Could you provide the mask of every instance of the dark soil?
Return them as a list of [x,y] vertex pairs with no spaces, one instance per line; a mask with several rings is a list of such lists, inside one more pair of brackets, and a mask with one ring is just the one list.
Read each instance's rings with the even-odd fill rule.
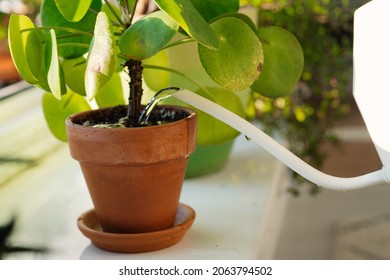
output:
[[88,114],[84,114],[72,120],[75,124],[91,126],[102,125],[113,125],[114,128],[116,124],[122,124],[126,127],[136,127],[143,126],[160,125],[160,124],[172,122],[180,120],[189,116],[189,114],[185,111],[178,110],[174,108],[170,107],[160,106],[154,109],[150,116],[147,125],[142,125],[138,124],[138,120],[136,118],[135,120],[127,119],[127,106],[118,106],[97,110],[92,111]]

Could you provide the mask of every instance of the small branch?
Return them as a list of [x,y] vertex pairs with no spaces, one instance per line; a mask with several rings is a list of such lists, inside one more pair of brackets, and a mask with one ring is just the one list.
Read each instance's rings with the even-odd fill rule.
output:
[[120,24],[122,27],[127,28],[126,24],[122,21],[121,17],[117,14],[115,10],[111,4],[108,0],[104,0],[105,3],[110,10],[111,12]]
[[87,48],[87,50],[90,46],[89,44],[79,43],[60,43],[59,45],[58,43],[58,48],[67,47],[76,47]]
[[82,36],[84,35],[76,34],[65,34],[67,35],[56,36],[57,40],[58,40],[74,37]]
[[187,43],[195,42],[196,41],[192,38],[189,37],[185,38],[184,38],[168,44],[162,49],[167,49],[175,46]]

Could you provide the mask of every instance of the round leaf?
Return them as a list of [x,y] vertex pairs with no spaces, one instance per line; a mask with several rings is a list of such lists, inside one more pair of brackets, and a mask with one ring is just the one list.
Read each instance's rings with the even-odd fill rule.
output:
[[[10,16],[8,36],[10,51],[15,65],[19,73],[24,80],[31,84],[35,84],[38,83],[41,64],[41,45],[38,34],[39,30],[33,29],[35,27],[31,20],[27,16],[14,14]],[[28,29],[32,29],[33,30],[25,31]]]
[[97,103],[100,108],[121,105],[125,104],[124,94],[123,93],[122,82],[119,73],[114,73],[112,77],[109,81],[98,93],[95,98],[95,99]]
[[84,1],[76,0],[54,0],[56,4],[58,9],[61,13],[67,20],[72,22],[76,22],[82,19],[88,10],[92,1],[93,0],[82,0]]
[[219,38],[219,48],[216,50],[211,50],[201,45],[198,48],[199,56],[202,64],[209,75],[215,82],[224,87],[233,90],[242,90],[249,87],[258,77],[263,63],[263,51],[262,46],[258,38],[251,28],[241,20],[234,17],[222,18],[212,23],[211,26]]
[[[41,21],[43,26],[54,27],[60,27],[71,28],[83,32],[92,33],[88,35],[80,33],[77,34],[68,32],[63,30],[56,30],[56,34],[61,39],[58,39],[58,44],[73,43],[89,44],[91,41],[96,19],[96,13],[92,11],[100,11],[102,6],[101,0],[93,0],[90,7],[91,9],[86,13],[82,19],[77,22],[70,22],[61,14],[53,0],[43,0],[41,7]],[[66,58],[73,58],[78,57],[84,54],[88,51],[88,48],[71,46],[59,48],[59,56]],[[78,2],[84,2],[83,0]]]
[[60,102],[50,93],[43,94],[42,100],[43,112],[49,128],[53,135],[57,138],[62,141],[67,141],[65,121],[67,117],[73,114],[80,112],[85,111],[91,108],[83,97],[79,95],[74,93],[69,93],[64,95]]
[[69,88],[76,93],[82,95],[86,95],[84,82],[85,78],[86,64],[86,60],[83,56],[78,58],[72,59],[64,59],[62,62],[62,66],[66,83]]
[[179,27],[175,21],[164,12],[158,11],[148,15],[135,22],[131,27],[126,30],[119,40],[119,47],[122,53],[126,55],[127,57],[140,60],[151,57],[158,52],[172,39]]
[[95,96],[111,78],[116,69],[116,63],[115,40],[110,22],[107,16],[104,12],[100,12],[97,17],[96,24],[94,31],[94,38],[91,49],[88,57],[85,78],[85,86],[86,94],[89,100],[92,100]]
[[[154,69],[144,68],[143,73],[143,77],[148,87],[157,92],[159,90],[166,87],[170,86],[171,74],[167,71],[158,70]],[[166,50],[164,50],[147,59],[143,60],[143,64],[155,65],[165,67],[169,67],[169,63],[168,56]]]
[[264,96],[275,98],[289,94],[295,87],[303,71],[304,61],[303,53],[300,45],[296,38],[288,31],[278,27],[267,27],[258,29],[258,36],[264,41],[263,46],[265,59],[262,72],[257,81],[252,85],[252,89]]
[[193,5],[190,0],[174,0],[170,1],[162,0],[155,0],[155,2],[161,10],[165,12],[175,20],[187,33],[201,44],[210,48],[214,49],[218,48],[218,39],[211,28]]
[[[185,103],[172,98],[162,103],[167,104],[172,104],[190,107],[196,111],[198,119],[197,134],[197,144],[202,145],[209,145],[227,142],[233,139],[240,134],[237,130],[209,115],[204,112]],[[222,106],[241,117],[245,119],[245,112],[243,104],[241,100],[236,93],[222,88],[207,87],[208,92],[206,93],[198,90],[196,93]]]
[[[195,108],[194,108],[197,112],[198,117],[197,140],[198,145],[207,145],[219,143],[223,143],[233,139],[240,134],[237,130],[207,114]],[[206,94],[199,92],[197,93],[204,97],[210,99],[210,97],[214,99],[213,101],[229,110],[238,115],[244,118],[245,116],[245,112],[242,104],[238,96],[233,92],[225,89],[217,88],[208,88],[209,92],[210,93]],[[211,97],[207,95],[211,93]]]

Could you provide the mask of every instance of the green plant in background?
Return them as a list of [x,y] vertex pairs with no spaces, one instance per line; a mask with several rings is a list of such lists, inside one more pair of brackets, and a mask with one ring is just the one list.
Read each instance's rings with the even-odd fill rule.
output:
[[[259,13],[259,26],[272,24],[284,27],[291,31],[298,39],[302,47],[305,58],[305,64],[302,76],[297,86],[290,96],[273,99],[266,98],[258,94],[253,95],[254,102],[257,114],[268,131],[281,134],[293,152],[314,166],[321,167],[326,157],[323,143],[339,144],[336,136],[332,134],[331,129],[339,119],[346,115],[349,110],[349,98],[351,91],[352,69],[352,44],[353,14],[355,9],[361,4],[356,1],[351,2],[347,0],[337,1],[304,0],[292,1],[258,1],[247,1],[262,7]],[[293,194],[299,194],[299,185],[290,189]],[[317,193],[320,189],[314,186],[310,189],[311,193]],[[296,176],[299,183],[303,180],[300,176]],[[261,89],[257,89],[257,93],[262,93]]]
[[[57,138],[66,140],[64,120],[71,114],[89,109],[91,100],[101,107],[128,103],[128,111],[125,126],[139,126],[138,117],[141,111],[142,94],[148,84],[153,91],[175,84],[170,74],[179,76],[194,85],[197,91],[211,99],[234,111],[238,99],[235,92],[247,89],[256,81],[260,82],[259,88],[264,87],[264,92],[267,96],[288,94],[290,89],[294,87],[301,74],[303,66],[302,50],[294,36],[284,29],[272,27],[264,27],[257,29],[254,23],[246,16],[239,13],[240,4],[238,0],[215,1],[209,0],[154,0],[159,9],[138,19],[135,12],[141,1],[135,0],[100,1],[96,0],[79,1],[73,0],[43,0],[41,7],[41,26],[36,26],[28,17],[21,15],[11,15],[9,30],[10,48],[15,64],[23,79],[47,92],[43,97],[43,109],[50,129]],[[176,47],[191,43],[197,47],[197,54],[202,67],[217,88],[224,88],[228,93],[221,98],[221,90],[214,90],[193,78],[190,74],[171,67],[168,52],[174,53]],[[204,129],[200,127],[198,135],[204,138],[213,138],[213,129],[206,125]],[[188,54],[180,58],[183,63],[190,58]],[[273,63],[267,62],[267,57],[274,57]],[[270,75],[275,78],[268,81]],[[292,77],[285,81],[285,76]],[[288,47],[280,48],[281,44]],[[122,84],[123,79],[127,85]]]

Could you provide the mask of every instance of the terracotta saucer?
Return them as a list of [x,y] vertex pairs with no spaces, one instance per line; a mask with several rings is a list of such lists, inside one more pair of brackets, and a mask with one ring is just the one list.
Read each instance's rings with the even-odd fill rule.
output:
[[195,211],[190,206],[180,203],[178,209],[173,227],[164,230],[146,233],[126,234],[110,233],[103,232],[98,222],[94,209],[89,210],[80,216],[77,223],[78,227],[83,234],[92,241],[93,244],[101,249],[115,252],[128,253],[138,253],[159,250],[173,245],[180,241],[184,235],[190,228],[195,218]]

